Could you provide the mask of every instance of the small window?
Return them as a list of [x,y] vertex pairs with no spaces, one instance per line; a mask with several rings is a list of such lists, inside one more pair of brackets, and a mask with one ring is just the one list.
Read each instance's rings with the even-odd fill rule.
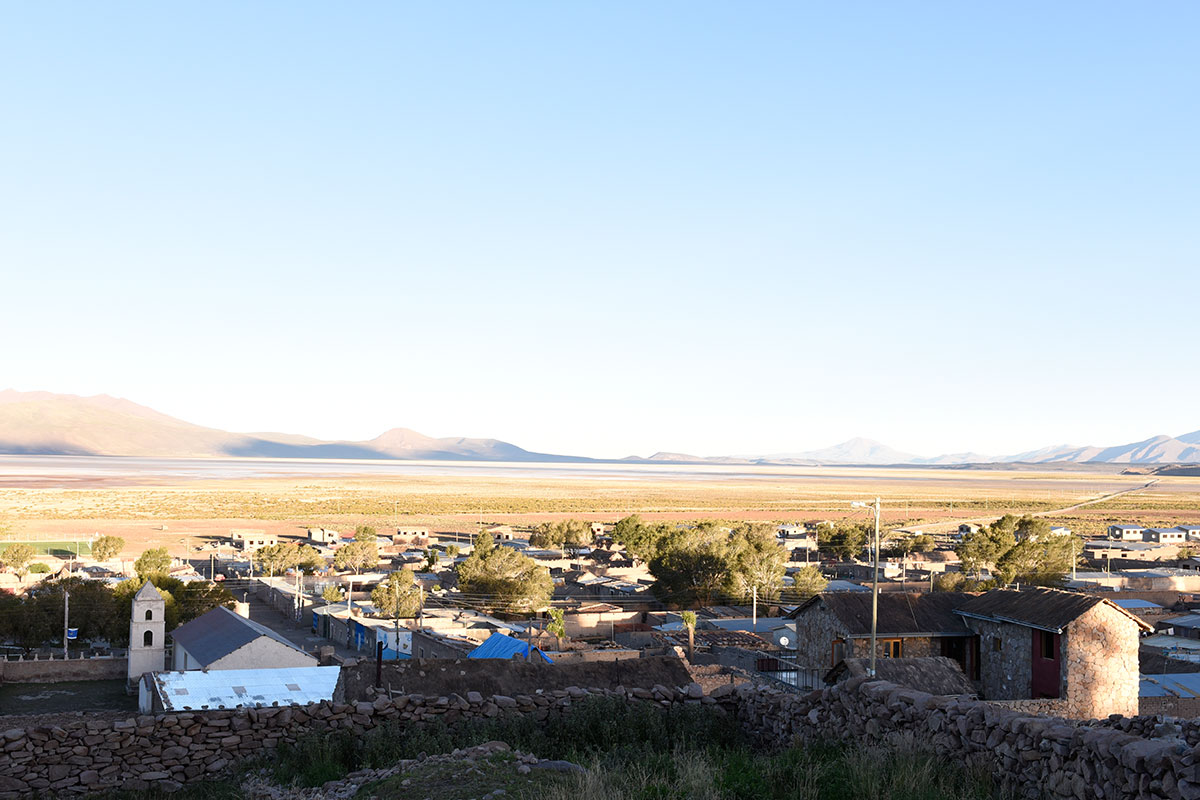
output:
[[148,630],[144,632],[143,641],[143,646],[148,647],[153,646],[153,632]]
[[1041,643],[1041,657],[1052,661],[1055,657],[1055,635],[1047,631],[1040,631]]
[[147,609],[145,612],[145,621],[152,621],[153,617],[153,613],[151,609]]
[[902,657],[902,639],[885,639],[880,642],[882,649],[882,656],[886,658],[898,658]]
[[1003,643],[1001,637],[995,635],[992,639],[992,646],[993,652],[1001,652],[1003,649]]
[[300,691],[301,687],[297,684],[293,683],[288,683],[290,684],[286,684],[286,688],[290,691]]

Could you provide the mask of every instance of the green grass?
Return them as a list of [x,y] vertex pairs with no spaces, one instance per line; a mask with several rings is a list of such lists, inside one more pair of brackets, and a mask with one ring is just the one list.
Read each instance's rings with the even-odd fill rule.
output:
[[[499,753],[475,765],[481,775],[459,763],[419,764],[400,775],[362,787],[357,796],[390,799],[435,797],[444,800],[467,800],[504,788],[506,798],[549,800],[991,800],[1004,797],[987,774],[939,756],[911,739],[884,746],[860,746],[825,743],[768,751],[754,745],[731,719],[703,706],[676,707],[666,711],[651,705],[595,697],[575,705],[569,715],[539,722],[521,716],[483,719],[461,724],[388,724],[358,736],[340,732],[309,736],[264,758],[245,763],[233,777],[188,786],[175,800],[241,800],[240,777],[249,771],[266,769],[280,785],[317,786],[363,768],[392,767],[399,759],[439,754],[493,740],[506,741],[512,748],[544,758],[569,760],[586,767],[582,775],[535,771],[528,776],[517,775],[509,753]],[[109,800],[157,800],[165,795],[154,791],[112,793]]]
[[24,541],[16,539],[0,541],[0,552],[4,551],[10,545],[20,543],[29,545],[39,555],[46,555],[61,558],[68,558],[75,555],[84,556],[91,556],[91,544],[86,541]]

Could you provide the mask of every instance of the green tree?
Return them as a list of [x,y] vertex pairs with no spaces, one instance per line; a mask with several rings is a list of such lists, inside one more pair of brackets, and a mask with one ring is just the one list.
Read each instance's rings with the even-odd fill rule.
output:
[[376,543],[377,532],[374,527],[367,525],[360,525],[355,528],[354,541],[359,542]]
[[364,569],[372,568],[378,564],[379,560],[377,548],[374,542],[355,541],[342,546],[336,551],[334,559],[334,567],[339,570],[353,569],[358,574]]
[[447,557],[453,560],[458,557],[461,552],[461,548],[456,544],[450,544],[445,549]]
[[1009,513],[991,525],[964,536],[954,550],[962,562],[962,570],[975,574],[978,579],[984,568],[994,566],[1016,543],[1017,518]]
[[865,547],[874,534],[873,523],[852,523],[844,522],[836,525],[831,530],[824,538],[825,542],[821,548],[833,554],[843,561],[857,559],[862,556]]
[[252,553],[251,558],[258,565],[260,570],[272,577],[276,574],[283,574],[289,569],[297,565],[299,557],[299,551],[297,545],[290,543],[284,543],[260,547]]
[[792,576],[794,582],[788,594],[793,601],[802,603],[814,596],[824,591],[828,584],[827,580],[816,566],[805,566],[795,571]]
[[774,526],[757,523],[749,523],[737,527],[729,537],[729,576],[726,583],[726,590],[735,597],[749,598],[756,592],[759,599],[769,603],[777,599],[782,590],[788,556],[787,550],[781,546],[775,534]]
[[345,600],[345,594],[341,587],[336,585],[327,585],[322,592],[322,597],[328,604],[335,604]]
[[689,663],[693,661],[694,653],[694,634],[697,621],[697,616],[694,611],[686,610],[681,613],[681,619],[687,631],[688,637],[688,657]]
[[165,547],[148,549],[142,553],[134,563],[135,574],[143,581],[152,577],[165,576],[169,574],[172,559]]
[[382,582],[373,589],[371,595],[371,602],[386,617],[391,619],[414,618],[419,614],[424,602],[424,591],[416,581],[413,572],[408,569],[402,569],[391,573],[386,581]]
[[560,608],[553,608],[549,610],[550,621],[547,625],[547,631],[556,638],[557,648],[560,653],[563,649],[563,642],[566,635],[564,611]]
[[467,598],[486,609],[528,613],[540,610],[548,605],[553,589],[553,582],[547,569],[537,564],[530,558],[509,547],[495,547],[490,535],[482,534],[477,539],[472,554],[456,566],[460,589]]
[[31,546],[24,543],[14,543],[8,545],[0,555],[0,563],[17,573],[20,577],[24,578],[26,565],[36,556],[36,550]]
[[106,562],[118,556],[123,550],[126,544],[124,538],[108,535],[97,538],[92,545],[92,557],[98,562]]
[[325,557],[314,547],[307,545],[299,545],[297,552],[295,565],[307,574],[312,574],[323,569],[327,566]]
[[661,545],[680,535],[679,529],[666,523],[646,525],[638,515],[630,515],[618,521],[615,525],[611,535],[614,542],[622,545],[627,553],[643,562],[648,563],[657,556]]
[[731,571],[730,549],[723,537],[692,532],[690,536],[666,548],[662,548],[649,565],[649,571],[655,579],[652,590],[659,601],[680,606],[709,605],[729,580]]
[[1050,522],[1042,518],[1036,518],[1026,514],[1017,523],[1014,532],[1016,540],[1043,539],[1052,535]]

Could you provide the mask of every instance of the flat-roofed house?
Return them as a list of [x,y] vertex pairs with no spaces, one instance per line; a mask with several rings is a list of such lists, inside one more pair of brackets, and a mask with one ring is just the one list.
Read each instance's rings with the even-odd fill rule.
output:
[[198,669],[220,670],[225,669],[255,669],[289,667],[318,667],[318,660],[266,626],[245,618],[224,607],[218,607],[177,628],[171,635],[174,644],[173,669],[179,671]]

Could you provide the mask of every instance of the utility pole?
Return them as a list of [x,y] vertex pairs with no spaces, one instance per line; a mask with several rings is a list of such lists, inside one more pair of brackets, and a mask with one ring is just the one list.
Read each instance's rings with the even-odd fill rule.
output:
[[756,585],[752,587],[752,632],[757,634],[757,587]]
[[873,556],[872,605],[870,646],[869,677],[874,678],[876,674],[879,577],[880,525],[880,500],[877,496],[873,503],[855,502],[851,504],[851,508],[873,508],[875,515]]
[[64,660],[69,658],[68,642],[69,630],[69,591],[64,590],[64,629],[63,638]]

